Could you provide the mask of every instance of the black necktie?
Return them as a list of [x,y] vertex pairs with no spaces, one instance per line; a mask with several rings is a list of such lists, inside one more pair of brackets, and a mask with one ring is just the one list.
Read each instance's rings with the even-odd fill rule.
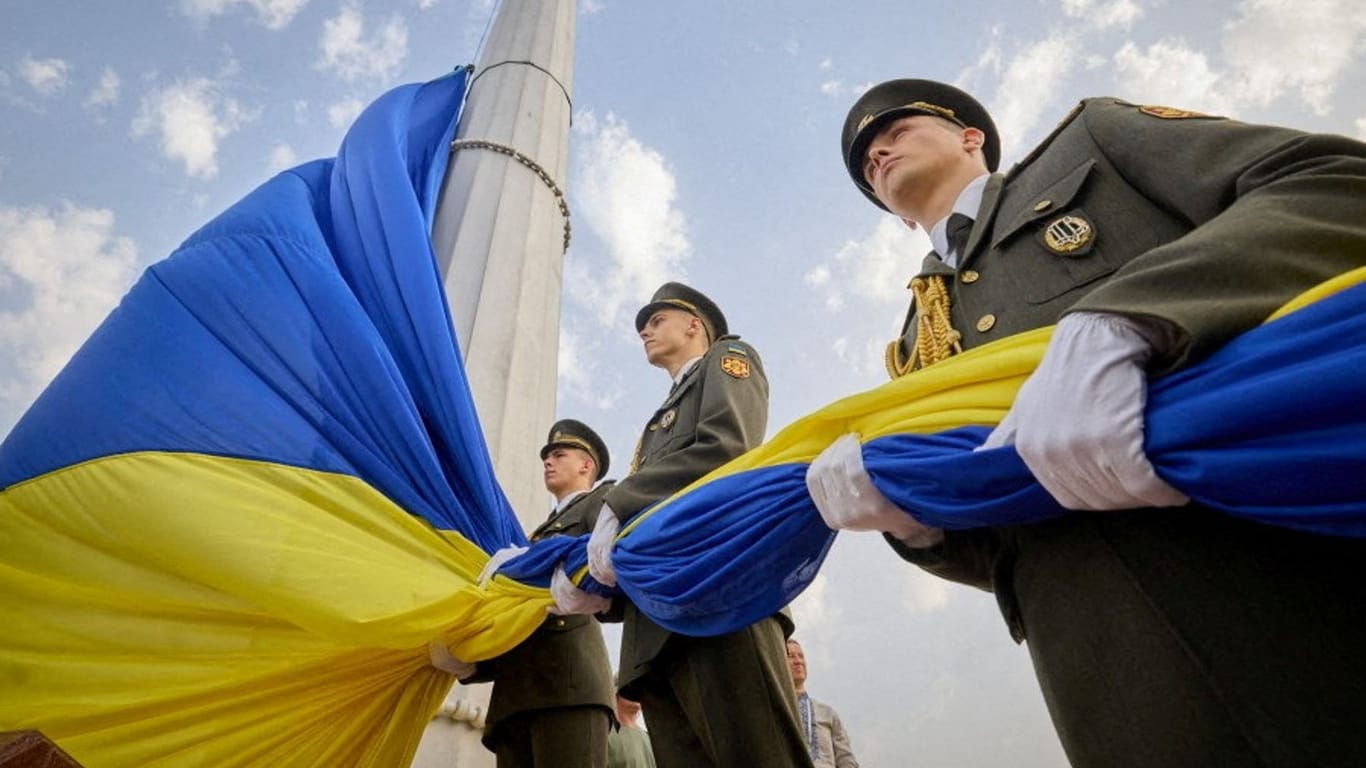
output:
[[946,235],[950,253],[954,254],[958,260],[962,260],[966,254],[966,249],[973,224],[973,219],[965,214],[954,212],[948,219],[946,227]]

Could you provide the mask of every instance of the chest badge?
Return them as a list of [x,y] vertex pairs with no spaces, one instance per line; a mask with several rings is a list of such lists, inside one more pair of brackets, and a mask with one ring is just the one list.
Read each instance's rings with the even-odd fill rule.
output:
[[1081,256],[1087,252],[1095,237],[1095,229],[1087,219],[1074,214],[1068,214],[1048,223],[1043,232],[1043,240],[1046,247],[1055,254],[1067,256]]
[[1214,116],[1198,112],[1157,105],[1145,105],[1139,107],[1139,111],[1150,116],[1166,119],[1210,118]]
[[721,370],[732,377],[738,379],[746,379],[750,377],[751,373],[750,364],[748,360],[736,355],[727,354],[722,357],[720,361]]
[[669,429],[677,420],[677,409],[668,409],[661,417],[658,423],[660,428],[665,429]]

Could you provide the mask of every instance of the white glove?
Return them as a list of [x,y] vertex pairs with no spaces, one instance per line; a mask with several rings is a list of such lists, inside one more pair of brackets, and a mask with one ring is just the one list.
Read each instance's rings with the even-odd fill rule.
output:
[[620,527],[620,522],[609,506],[603,504],[587,545],[588,564],[590,575],[603,586],[614,587],[618,584],[611,558],[612,551],[615,546],[615,539]]
[[518,546],[512,546],[499,549],[492,556],[479,575],[477,582],[480,588],[484,588],[502,565],[528,551],[528,547]]
[[430,662],[433,667],[452,674],[459,680],[472,676],[476,670],[476,664],[463,661],[453,656],[441,640],[431,640],[428,645]]
[[1121,316],[1101,313],[1074,313],[1060,320],[1039,367],[1023,384],[1010,411],[981,447],[993,448],[1014,443],[1020,456],[1038,481],[1064,508],[1076,510],[1110,510],[1184,505],[1189,498],[1157,476],[1143,449],[1147,379],[1144,367],[1154,350],[1137,322]]
[[839,437],[811,463],[805,477],[807,488],[826,525],[833,530],[868,531],[885,531],[910,546],[920,548],[932,546],[943,539],[943,530],[923,525],[904,510],[891,502],[872,482],[864,467],[861,443],[858,434],[850,433]]
[[550,585],[550,591],[557,605],[549,609],[551,613],[559,615],[586,614],[594,614],[604,612],[610,609],[611,601],[607,598],[581,590],[569,579],[561,564],[556,566]]

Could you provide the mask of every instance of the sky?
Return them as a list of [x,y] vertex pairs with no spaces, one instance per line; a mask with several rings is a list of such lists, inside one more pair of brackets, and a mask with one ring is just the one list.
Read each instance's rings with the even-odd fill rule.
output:
[[[689,0],[579,0],[568,188],[575,238],[566,258],[557,413],[589,422],[605,436],[617,467],[626,465],[640,428],[667,391],[666,375],[646,366],[631,324],[635,311],[662,281],[681,278],[710,295],[763,358],[772,389],[769,434],[829,402],[885,382],[882,348],[897,332],[908,300],[905,284],[929,246],[926,238],[868,204],[845,176],[837,146],[844,114],[863,89],[888,78],[913,76],[950,81],[975,93],[992,111],[1003,137],[1003,169],[1024,156],[1082,97],[1103,95],[1366,139],[1366,5],[1356,0],[965,0],[956,4],[895,0]],[[364,104],[396,84],[429,79],[473,60],[493,4],[485,0],[146,0],[134,3],[4,0],[0,29],[0,432],[2,436],[139,275],[212,217],[282,168],[334,153],[347,126]],[[794,605],[810,668],[809,691],[838,709],[863,766],[1056,766],[1065,764],[1023,646],[1011,642],[991,595],[935,579],[900,561],[876,534],[841,534],[821,574]]]

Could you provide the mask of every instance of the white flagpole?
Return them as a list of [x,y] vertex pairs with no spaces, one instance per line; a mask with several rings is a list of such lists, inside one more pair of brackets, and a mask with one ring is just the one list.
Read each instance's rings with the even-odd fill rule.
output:
[[547,504],[537,453],[555,414],[563,252],[567,246],[568,222],[562,196],[567,173],[575,24],[575,0],[504,0],[488,33],[457,134],[457,147],[442,191],[433,238],[472,390],[497,475],[525,527],[540,522]]
[[[569,242],[568,210],[563,197],[567,176],[576,10],[574,0],[502,0],[476,66],[437,211],[433,242],[475,402],[498,478],[525,528],[532,528],[544,516],[548,504],[537,455],[555,414],[563,254]],[[413,764],[418,768],[492,768],[494,757],[479,743],[488,701],[488,686],[456,686],[427,730]]]

